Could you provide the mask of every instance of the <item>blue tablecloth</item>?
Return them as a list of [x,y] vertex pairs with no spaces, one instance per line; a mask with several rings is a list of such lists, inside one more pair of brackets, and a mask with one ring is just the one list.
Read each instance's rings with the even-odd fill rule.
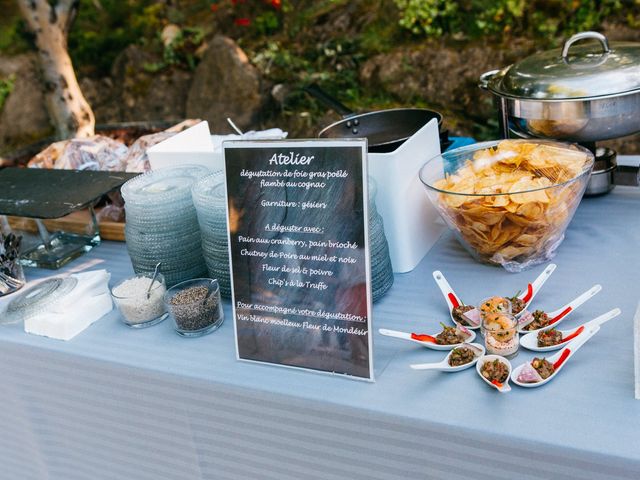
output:
[[[504,396],[481,382],[473,368],[456,374],[412,371],[409,363],[437,361],[444,355],[377,334],[379,326],[408,331],[437,331],[439,321],[447,318],[446,306],[430,274],[435,268],[443,271],[461,297],[473,301],[494,293],[514,293],[541,272],[543,265],[518,275],[474,262],[447,232],[413,272],[397,276],[392,290],[374,309],[376,384],[236,361],[230,306],[225,306],[226,321],[219,331],[203,338],[185,339],[174,334],[168,322],[138,331],[122,325],[115,310],[68,343],[25,334],[19,326],[0,327],[0,479],[40,480],[109,479],[242,479],[313,480],[437,478],[535,479],[640,478],[640,402],[634,400],[632,318],[640,296],[640,192],[620,187],[609,196],[583,200],[554,261],[559,266],[534,302],[539,308],[555,309],[597,282],[604,290],[568,318],[564,326],[569,328],[618,306],[624,311],[578,352],[554,381],[539,389],[518,389]],[[116,282],[132,272],[124,244],[106,242],[64,270],[108,268]],[[41,270],[27,270],[29,280],[52,274]],[[514,365],[533,357],[530,352],[521,351]]]

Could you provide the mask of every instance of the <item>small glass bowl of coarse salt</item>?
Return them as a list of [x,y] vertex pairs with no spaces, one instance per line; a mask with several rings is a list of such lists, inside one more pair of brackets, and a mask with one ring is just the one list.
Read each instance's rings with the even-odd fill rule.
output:
[[167,318],[168,314],[164,302],[164,295],[167,290],[165,280],[162,274],[157,275],[149,291],[149,287],[152,281],[153,273],[147,274],[143,273],[127,279],[111,288],[111,295],[121,315],[122,321],[131,328],[142,328],[151,326],[161,322]]

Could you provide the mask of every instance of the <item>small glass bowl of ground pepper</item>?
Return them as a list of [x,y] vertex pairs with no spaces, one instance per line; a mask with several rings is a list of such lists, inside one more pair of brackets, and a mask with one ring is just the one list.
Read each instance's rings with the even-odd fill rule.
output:
[[182,282],[167,290],[164,296],[164,301],[168,311],[174,323],[174,329],[180,336],[193,337],[204,335],[213,331],[220,327],[223,322],[224,318],[220,297],[219,280],[203,278],[199,278]]

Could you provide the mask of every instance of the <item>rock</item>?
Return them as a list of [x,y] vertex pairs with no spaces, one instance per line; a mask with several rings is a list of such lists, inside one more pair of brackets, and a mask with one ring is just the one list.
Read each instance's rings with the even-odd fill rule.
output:
[[271,90],[271,96],[278,106],[284,107],[287,97],[291,92],[291,88],[284,84],[280,83],[273,86]]
[[627,24],[616,22],[605,21],[599,31],[606,36],[610,43],[616,41],[625,42],[640,42],[640,31],[637,27],[633,27]]
[[181,33],[181,28],[174,24],[167,24],[163,29],[161,33],[161,39],[165,47],[168,47]]
[[50,122],[46,108],[43,92],[44,88],[41,84],[36,54],[25,54],[13,57],[0,56],[0,79],[15,75],[15,83],[13,91],[8,95],[0,112],[0,151],[10,150],[19,145],[25,145],[53,134],[53,127]]
[[96,125],[116,123],[120,122],[121,109],[120,104],[115,96],[115,87],[113,81],[108,77],[98,79],[85,77],[79,79],[80,86],[86,99],[91,106],[96,120]]
[[244,53],[231,38],[216,36],[210,42],[201,62],[196,70],[188,96],[186,112],[188,118],[201,118],[209,121],[212,131],[223,132],[228,130],[226,118],[231,118],[242,129],[254,128],[266,98],[259,72],[249,61]]
[[113,88],[112,99],[117,99],[119,121],[157,121],[162,120],[171,121],[185,118],[185,108],[187,96],[191,82],[191,73],[186,71],[174,68],[160,68],[161,59],[135,45],[129,45],[116,59],[112,69]]

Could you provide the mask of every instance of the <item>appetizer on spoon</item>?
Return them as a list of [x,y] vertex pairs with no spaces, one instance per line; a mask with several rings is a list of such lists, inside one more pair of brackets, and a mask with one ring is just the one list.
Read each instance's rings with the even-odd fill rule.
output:
[[618,307],[578,327],[571,330],[557,330],[553,328],[548,330],[540,330],[536,332],[528,333],[520,338],[520,344],[524,347],[533,351],[544,352],[557,350],[563,347],[569,342],[583,333],[583,332],[591,330],[618,316],[622,312]]
[[433,276],[447,303],[451,319],[455,324],[464,326],[471,329],[479,329],[481,320],[479,310],[473,306],[464,304],[455,293],[442,273],[437,270],[433,272]]
[[554,311],[548,313],[541,310],[537,310],[532,313],[528,312],[520,318],[518,329],[520,333],[536,332],[540,330],[546,330],[552,328],[558,324],[585,302],[597,294],[602,289],[601,285],[597,284],[567,304]]
[[378,329],[379,333],[385,336],[393,337],[408,340],[434,350],[450,350],[468,342],[473,342],[476,337],[476,333],[460,325],[453,327],[446,326],[441,324],[443,328],[442,332],[433,335],[425,334],[410,333],[386,329]]
[[533,282],[528,284],[526,291],[520,292],[512,297],[507,297],[511,303],[512,313],[518,319],[527,309],[544,284],[557,267],[555,264],[549,264],[537,278]]
[[497,355],[486,355],[477,362],[476,367],[477,372],[484,382],[502,393],[506,393],[510,391],[509,378],[511,374],[512,367],[509,361],[501,356]]
[[441,362],[433,363],[413,364],[409,367],[416,370],[436,370],[448,372],[457,372],[468,368],[474,365],[484,354],[485,350],[482,345],[475,343],[469,343],[457,347],[450,351],[445,358]]
[[569,343],[559,352],[548,358],[535,358],[530,362],[524,363],[515,368],[511,374],[511,380],[518,386],[529,388],[542,386],[554,378],[566,363],[567,360],[573,356],[580,347],[599,331],[600,327],[597,326],[592,329],[587,330]]

